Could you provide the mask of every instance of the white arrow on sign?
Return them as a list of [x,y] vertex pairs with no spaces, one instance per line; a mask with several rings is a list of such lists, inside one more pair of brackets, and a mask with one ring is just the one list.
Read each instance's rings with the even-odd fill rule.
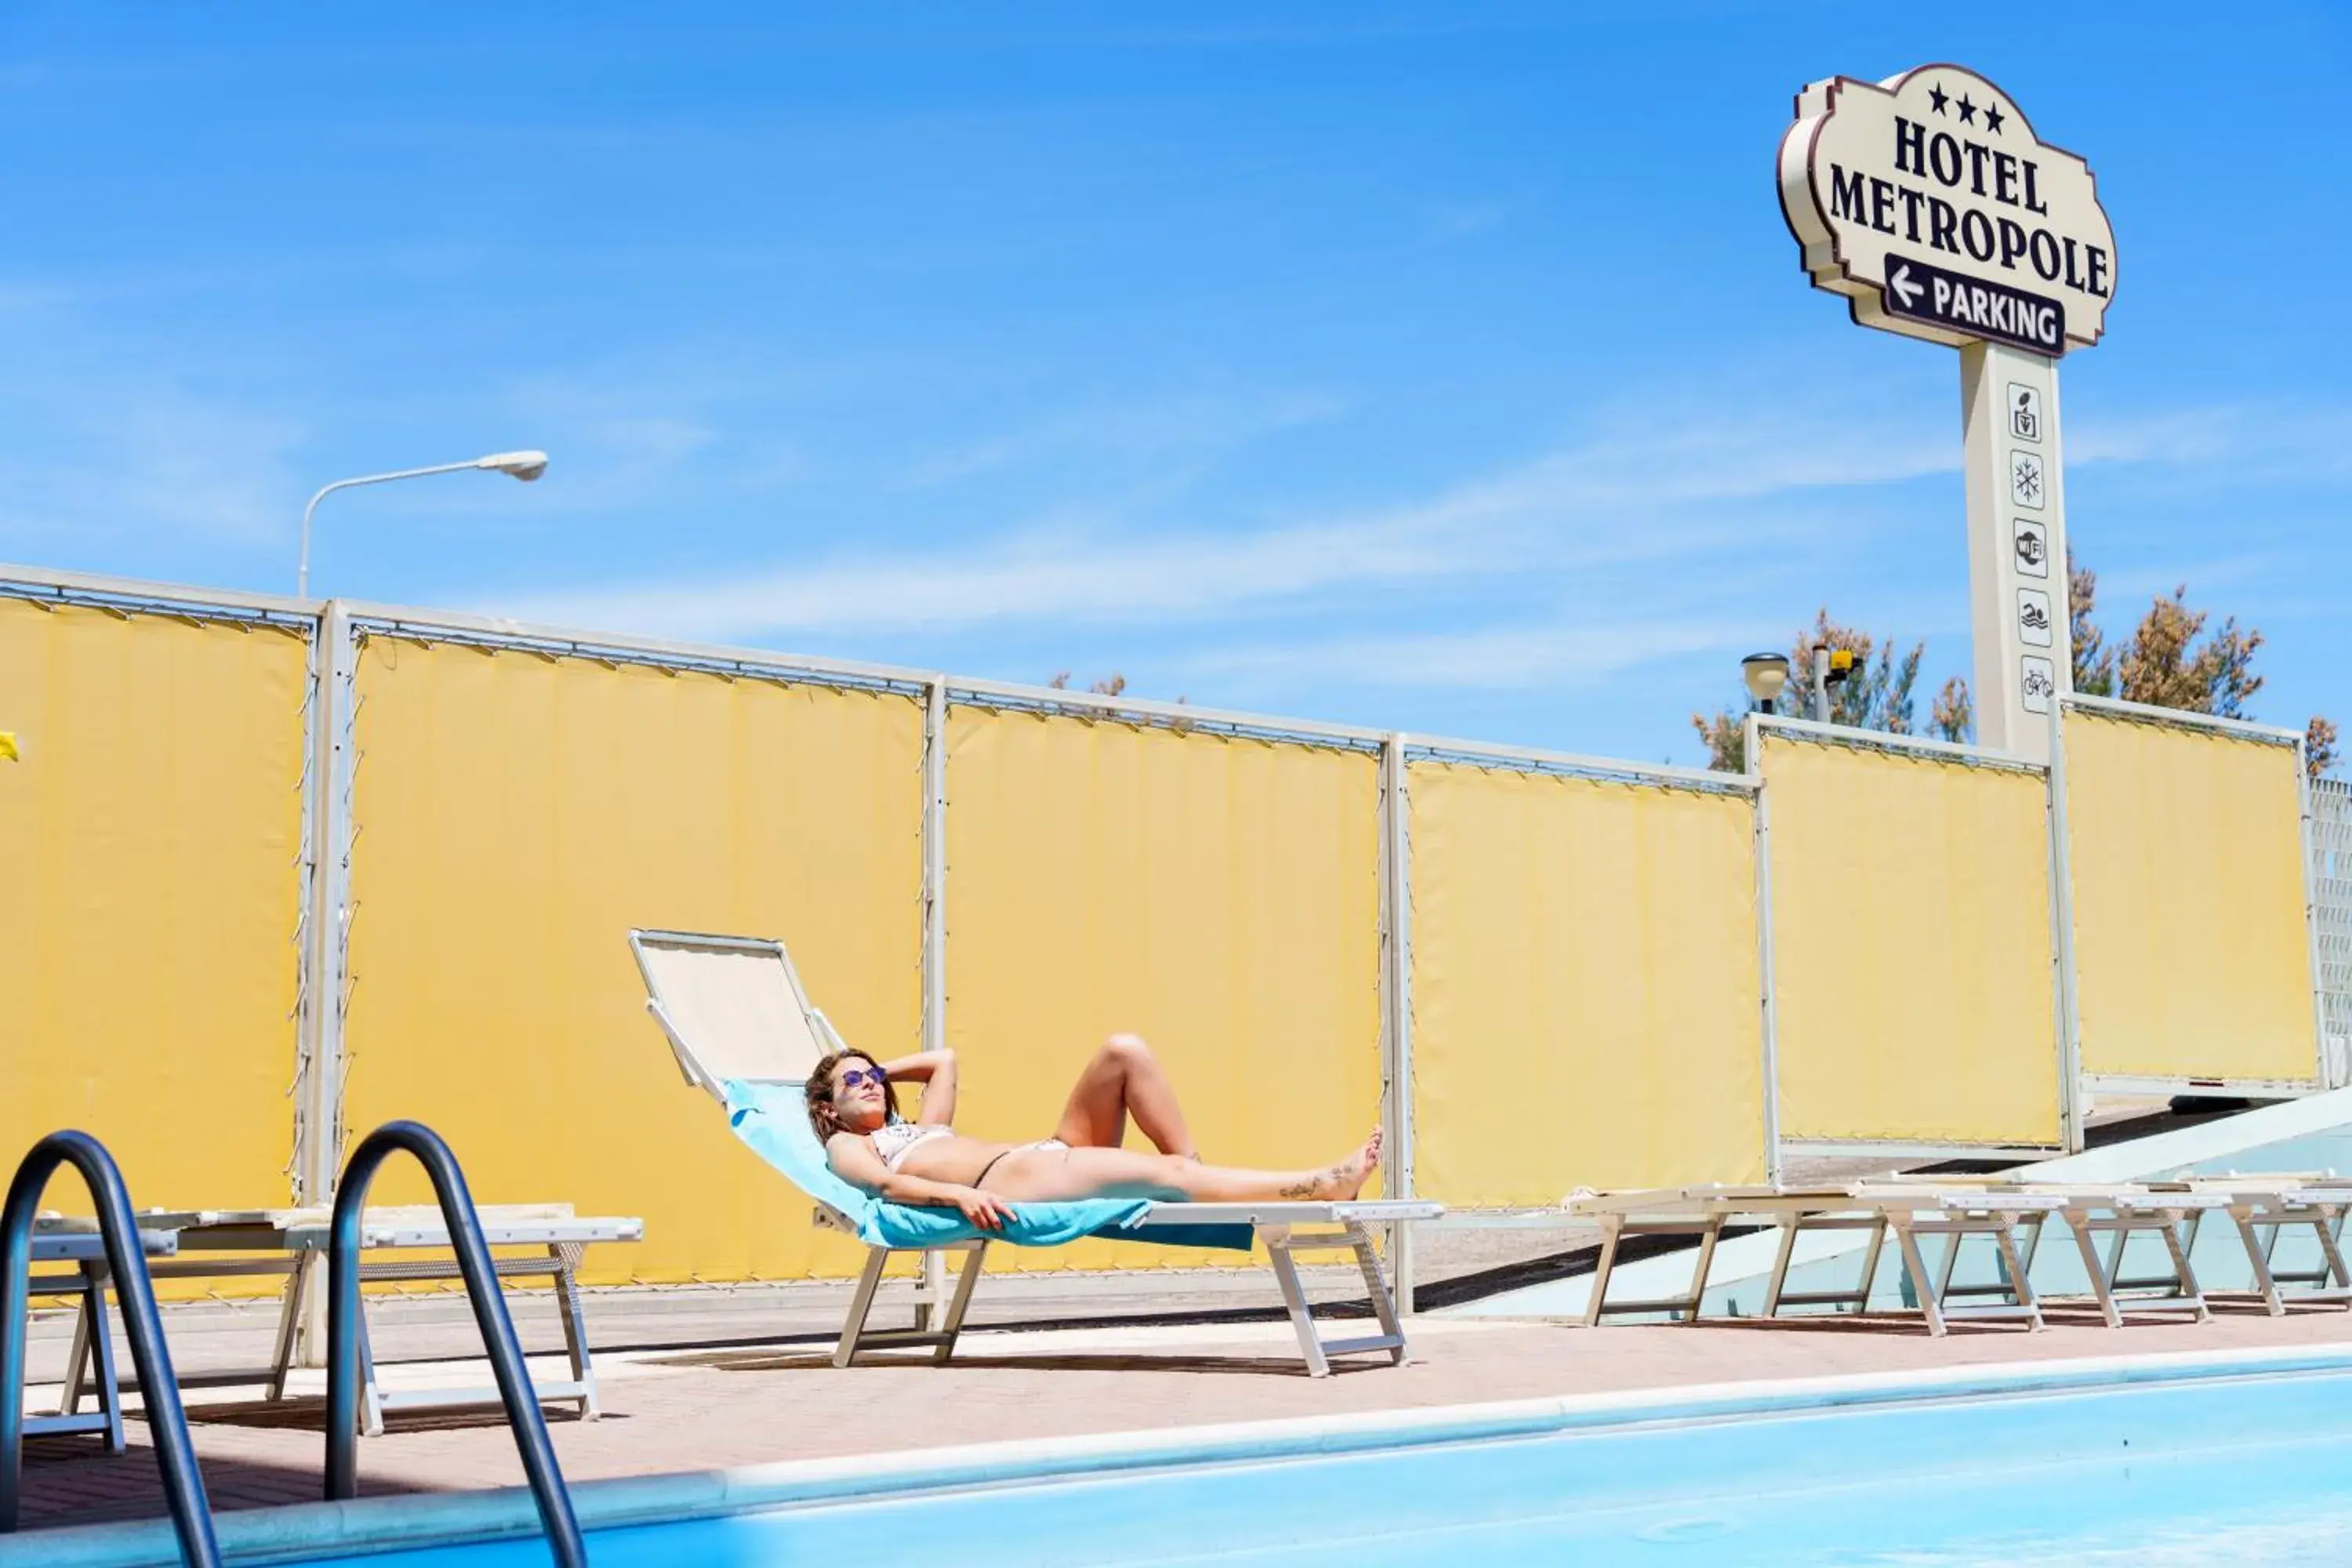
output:
[[1917,297],[1925,291],[1925,286],[1912,280],[1907,263],[1898,267],[1890,279],[1889,285],[1896,293],[1903,306],[1907,310],[1916,304]]

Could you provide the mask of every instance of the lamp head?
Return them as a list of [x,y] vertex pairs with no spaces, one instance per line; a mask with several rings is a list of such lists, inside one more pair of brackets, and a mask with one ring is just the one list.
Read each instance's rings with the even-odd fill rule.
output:
[[1743,681],[1750,696],[1759,702],[1771,703],[1786,686],[1790,672],[1790,661],[1786,655],[1775,653],[1759,653],[1748,656],[1741,660]]
[[547,454],[541,451],[523,450],[488,455],[476,460],[474,466],[480,469],[504,472],[522,481],[528,482],[539,479],[546,470],[549,461]]

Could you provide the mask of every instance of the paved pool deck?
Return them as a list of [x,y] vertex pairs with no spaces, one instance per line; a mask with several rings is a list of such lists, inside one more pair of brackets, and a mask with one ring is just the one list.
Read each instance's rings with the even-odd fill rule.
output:
[[[1412,1355],[1403,1367],[1363,1361],[1321,1381],[1306,1376],[1286,1324],[1252,1321],[970,1331],[951,1366],[870,1364],[837,1371],[810,1334],[760,1342],[740,1331],[741,1308],[694,1324],[714,1342],[651,1344],[599,1353],[604,1415],[593,1423],[558,1413],[550,1425],[566,1477],[583,1480],[976,1443],[1766,1379],[1793,1379],[2076,1358],[2352,1344],[2352,1313],[2333,1306],[2297,1310],[2283,1319],[2226,1308],[2210,1324],[2148,1319],[2107,1331],[2091,1314],[2061,1307],[2041,1334],[2006,1324],[1959,1326],[1945,1340],[1929,1339],[1915,1316],[1602,1328],[1423,1317],[1414,1322]],[[201,1393],[192,1396],[194,1438],[215,1507],[222,1511],[318,1499],[323,1443],[316,1373],[281,1406]],[[522,1480],[510,1434],[494,1414],[412,1415],[360,1446],[362,1492],[373,1495],[515,1486]],[[134,1416],[130,1454],[110,1458],[91,1437],[39,1437],[27,1443],[24,1524],[32,1529],[163,1515],[155,1467]],[[489,1383],[483,1363],[415,1358],[385,1365],[389,1386]],[[174,1352],[188,1363],[249,1349],[250,1323],[215,1342],[173,1330]],[[409,1346],[448,1351],[469,1325],[442,1322],[407,1333]],[[534,1349],[551,1338],[526,1296],[516,1311]],[[617,1297],[601,1304],[616,1331],[630,1309]],[[553,1374],[561,1361],[535,1355],[534,1368]]]

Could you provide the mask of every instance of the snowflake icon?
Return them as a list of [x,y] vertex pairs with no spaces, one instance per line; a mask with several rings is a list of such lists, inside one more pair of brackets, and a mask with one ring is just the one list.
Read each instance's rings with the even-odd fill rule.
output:
[[2011,455],[2012,498],[2017,504],[2038,509],[2044,504],[2044,479],[2042,459],[2037,454],[2022,451],[2012,451]]

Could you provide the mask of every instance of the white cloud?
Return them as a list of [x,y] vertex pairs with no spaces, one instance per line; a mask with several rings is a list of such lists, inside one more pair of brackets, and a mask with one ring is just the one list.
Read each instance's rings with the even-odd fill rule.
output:
[[948,554],[814,561],[801,568],[767,567],[719,579],[545,595],[499,612],[548,624],[620,626],[672,637],[729,638],[857,629],[947,629],[1021,619],[1202,621],[1377,585],[1552,572],[1728,551],[1788,524],[1715,505],[1792,492],[1904,480],[1956,469],[1957,451],[1891,426],[1763,416],[1693,423],[1658,434],[1611,433],[1409,506],[1244,532],[1152,532],[1100,520],[1025,531]]
[[1754,620],[1667,617],[1604,623],[1563,621],[1425,634],[1349,637],[1287,645],[1269,644],[1211,650],[1183,662],[1185,670],[1206,676],[1247,675],[1316,684],[1345,682],[1390,687],[1505,689],[1537,689],[1592,682],[1668,658],[1776,644],[1787,628]]
[[1261,437],[1329,420],[1344,411],[1337,398],[1313,394],[1297,394],[1264,400],[1180,399],[1088,407],[1007,432],[950,447],[917,460],[898,481],[903,489],[920,489],[1074,456],[1108,456],[1127,459],[1150,459],[1228,449]]

